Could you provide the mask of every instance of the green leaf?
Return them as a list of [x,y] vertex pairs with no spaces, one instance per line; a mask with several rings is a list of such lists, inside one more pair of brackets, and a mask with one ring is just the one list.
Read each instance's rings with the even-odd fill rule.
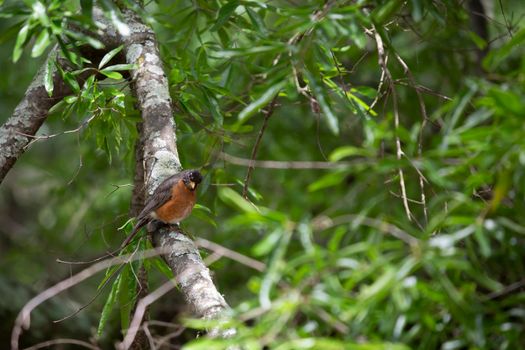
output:
[[98,69],[100,69],[106,65],[109,61],[123,49],[123,45],[120,46],[110,51],[106,54],[104,55],[99,64]]
[[97,335],[99,338],[102,334],[111,314],[111,312],[114,307],[116,303],[116,298],[118,287],[120,283],[121,275],[119,275],[113,283],[111,290],[105,303],[102,311],[97,329]]
[[121,329],[126,330],[129,328],[131,311],[134,305],[134,297],[136,293],[136,279],[132,272],[132,264],[128,263],[121,272],[120,277],[119,283],[117,289],[117,296],[120,309],[121,323]]
[[55,58],[53,57],[49,57],[46,62],[45,70],[44,75],[44,86],[46,91],[50,97],[52,96],[54,88],[54,83],[53,78],[55,70],[54,67],[55,62]]
[[38,36],[33,47],[31,54],[32,57],[39,57],[45,50],[49,45],[51,43],[49,33],[47,30],[43,30]]
[[65,100],[61,100],[52,107],[51,107],[49,111],[49,115],[51,115],[60,111],[62,111],[67,107],[65,106],[72,107],[66,103]]
[[258,212],[255,206],[246,200],[244,198],[231,188],[226,187],[219,189],[218,194],[220,199],[227,203],[236,207],[240,210],[246,213],[256,213]]
[[103,71],[107,72],[108,71],[123,71],[135,69],[138,67],[136,64],[116,64],[118,65],[114,65],[106,67]]
[[201,339],[194,341],[184,345],[184,349],[189,350],[221,350],[228,349],[228,345],[230,345],[230,341],[226,339],[227,340],[219,339],[213,339],[201,338]]
[[30,26],[30,22],[26,22],[19,31],[13,52],[13,62],[15,62],[16,63],[19,59],[23,51],[23,47],[27,39],[29,31]]
[[280,52],[286,49],[286,46],[279,43],[272,43],[273,45],[256,46],[252,46],[248,48],[243,48],[222,50],[216,51],[214,55],[215,58],[227,58],[248,56],[253,55],[257,55],[265,53],[275,53]]
[[239,1],[237,0],[232,0],[220,8],[219,12],[218,17],[215,23],[210,29],[210,31],[216,31],[220,28],[227,22],[234,12],[239,5]]
[[97,3],[103,8],[105,16],[111,21],[113,25],[122,36],[126,36],[130,35],[131,31],[128,25],[122,21],[121,16],[122,18],[119,8],[115,5],[113,1],[107,0],[102,0]]
[[117,270],[121,269],[123,267],[120,265],[115,265],[113,266],[112,266],[107,269],[106,270],[105,276],[102,280],[97,287],[97,290],[99,290],[104,287],[108,280],[112,278],[115,274]]
[[525,28],[521,28],[513,37],[499,48],[495,50],[491,50],[483,60],[483,65],[485,69],[492,70],[499,66],[499,64],[505,60],[516,50],[522,47],[525,42]]
[[66,29],[64,31],[67,36],[79,41],[79,45],[86,43],[93,47],[93,48],[101,50],[101,49],[105,48],[105,46],[101,41],[90,36],[80,32],[76,32]]
[[373,21],[377,26],[381,26],[394,16],[399,10],[403,5],[406,2],[402,0],[391,0],[386,2],[381,6],[377,6],[371,14],[371,17]]
[[33,11],[32,16],[39,21],[42,26],[45,27],[49,27],[50,25],[50,20],[47,14],[46,6],[41,2],[37,1],[33,3],[32,8]]
[[80,58],[70,49],[66,43],[60,36],[56,35],[55,36],[55,37],[60,47],[62,54],[72,63],[79,68],[80,64]]
[[309,70],[305,70],[304,73],[308,80],[308,84],[311,88],[314,95],[321,109],[331,131],[335,134],[339,134],[339,127],[337,118],[332,110],[331,106],[329,105],[328,100],[320,82],[316,80],[314,76]]
[[336,149],[330,154],[329,159],[330,161],[335,162],[336,162],[347,157],[354,156],[366,156],[370,157],[374,155],[369,151],[365,149],[352,146],[344,146]]
[[61,69],[62,77],[67,84],[72,88],[75,93],[79,93],[80,91],[80,87],[76,79],[71,72],[66,72],[62,70]]
[[281,230],[279,242],[274,250],[268,265],[267,271],[261,283],[261,286],[259,292],[259,301],[262,307],[269,307],[271,304],[271,294],[273,287],[281,277],[283,268],[283,262],[292,236],[292,232],[287,230],[285,231],[281,228],[278,229]]
[[90,18],[92,17],[93,4],[93,0],[80,0],[81,10],[82,8],[82,13],[85,17]]
[[111,71],[101,70],[100,73],[111,79],[118,80],[124,79],[123,78],[122,74],[117,72]]
[[71,95],[73,96],[66,96],[64,99],[65,102],[69,104],[73,104],[73,103],[77,102],[78,98],[79,97],[75,96]]
[[267,89],[261,96],[252,102],[247,106],[239,113],[238,118],[239,123],[243,123],[262,108],[268,104],[279,92],[285,85],[287,81],[281,81]]
[[482,225],[476,225],[476,229],[474,233],[474,237],[478,243],[479,245],[481,254],[485,257],[489,257],[491,255],[492,251],[489,240],[487,236],[488,232],[484,231]]
[[215,121],[217,126],[222,126],[224,118],[221,112],[220,107],[216,98],[211,92],[207,91],[207,89],[203,88],[202,90],[208,109],[211,113]]
[[383,343],[371,344],[367,342],[363,344],[353,344],[347,341],[343,341],[332,338],[318,338],[310,337],[308,338],[302,338],[285,341],[278,346],[275,347],[275,350],[287,350],[308,349],[315,350],[313,349],[334,350],[409,350],[410,348],[403,345],[399,345],[387,343]]
[[[214,215],[210,209],[204,205],[196,204],[194,207],[192,214],[193,215],[215,227],[217,227],[217,225],[213,218]],[[204,190],[205,184],[201,184],[201,189],[202,187],[201,193],[205,192]]]
[[[15,38],[18,34],[24,22],[25,21],[23,21],[13,25],[7,29],[3,30],[0,34],[0,45],[5,43]],[[1,16],[1,11],[0,14]]]
[[268,234],[251,249],[253,255],[258,257],[266,255],[273,251],[282,236],[282,230],[278,229]]
[[265,35],[268,33],[263,18],[259,15],[260,14],[251,8],[252,7],[247,6],[245,8],[252,23],[255,28],[260,34]]
[[367,113],[373,116],[377,116],[377,113],[372,109],[371,109],[369,105],[357,96],[349,91],[347,93],[346,91],[346,96],[350,99],[352,103],[355,107],[357,113],[362,117],[366,117]]
[[312,183],[308,186],[308,191],[313,192],[330,187],[336,186],[343,182],[346,176],[347,176],[347,172],[343,171],[335,171],[337,172],[330,173],[323,176],[316,181]]
[[165,275],[169,279],[173,278],[173,273],[169,267],[164,260],[163,260],[158,257],[154,257],[150,259],[149,260],[158,271]]

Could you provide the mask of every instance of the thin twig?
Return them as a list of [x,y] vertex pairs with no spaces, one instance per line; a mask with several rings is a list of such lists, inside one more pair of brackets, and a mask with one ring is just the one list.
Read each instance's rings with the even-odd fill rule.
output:
[[[401,144],[398,132],[400,123],[397,92],[394,85],[392,76],[386,64],[385,57],[385,52],[383,42],[381,36],[374,26],[374,30],[373,34],[376,42],[378,54],[378,61],[389,83],[389,89],[392,94],[392,98],[394,110],[394,116],[395,138],[397,159],[400,160],[404,154]],[[410,210],[407,198],[407,194],[403,170],[399,166],[398,173],[400,180],[400,184],[402,195],[402,199],[408,220],[411,221],[413,216]]]
[[353,161],[339,162],[311,161],[285,161],[263,160],[259,161],[238,157],[222,152],[218,156],[225,161],[232,164],[242,166],[251,166],[259,168],[278,169],[340,169],[349,168],[358,164],[364,164],[372,160],[361,159],[357,159]]
[[136,310],[134,314],[133,319],[126,333],[126,335],[122,343],[118,345],[119,349],[127,350],[131,345],[140,328],[140,325],[145,312],[148,306],[176,287],[174,280],[169,280],[160,287],[139,301],[137,305]]
[[52,346],[54,345],[67,344],[74,345],[94,350],[101,350],[101,348],[95,345],[82,341],[75,339],[69,339],[63,338],[65,339],[55,339],[47,341],[42,342],[29,347],[22,349],[25,350],[35,350],[43,348],[47,348]]
[[54,323],[59,323],[64,321],[72,317],[73,317],[93,303],[102,292],[112,279],[115,275],[116,275],[122,270],[125,265],[126,264],[122,264],[119,268],[112,272],[110,277],[106,279],[105,280],[103,284],[97,291],[93,297],[85,304],[80,307],[72,313],[63,317],[59,319],[51,321]]
[[321,231],[344,224],[349,222],[363,224],[367,226],[372,227],[382,232],[387,233],[395,237],[412,246],[419,244],[419,239],[416,238],[392,224],[378,219],[352,214],[348,214],[332,218],[325,216],[319,216],[313,219],[312,223],[314,230]]
[[485,296],[487,297],[484,297],[488,300],[494,299],[508,294],[512,292],[525,286],[525,279],[523,279],[506,286],[500,290],[491,293]]
[[416,84],[409,84],[405,82],[401,79],[397,79],[393,82],[398,85],[408,86],[413,88],[417,91],[419,91],[427,94],[436,96],[447,101],[452,101],[453,99],[447,96],[422,85]]
[[[267,110],[265,112],[265,117],[252,151],[251,157],[252,163],[249,165],[243,187],[242,196],[246,199],[248,199],[248,191],[249,183],[254,167],[253,162],[255,162],[255,158],[263,135],[268,123],[269,119],[273,114],[277,99],[279,94],[277,93],[270,103]],[[321,9],[316,10],[312,15],[312,22],[318,22],[322,20],[336,3],[336,0],[328,0]],[[291,46],[298,44],[305,37],[310,35],[316,26],[313,26],[304,32],[294,34],[288,41],[288,45]],[[301,87],[299,83],[298,76],[295,66],[292,63],[292,67],[296,84],[299,92],[307,97],[312,102],[313,98],[306,88]],[[277,65],[283,53],[279,53],[272,63],[272,66]],[[288,56],[292,56],[291,50]],[[266,73],[262,76],[266,79]]]
[[[419,105],[422,121],[419,131],[418,140],[418,157],[421,158],[423,157],[423,142],[424,132],[426,124],[429,119],[427,113],[425,104],[422,96],[419,89],[415,88],[416,84],[415,79],[410,70],[408,66],[404,61],[399,55],[400,54],[395,53],[396,58],[403,68],[405,73],[408,77],[410,81],[412,86],[414,86],[416,94],[418,99]],[[421,192],[421,199],[423,210],[424,217],[425,221],[425,225],[428,224],[428,211],[426,203],[425,187],[424,182],[425,182],[424,177],[418,169],[420,190]]]
[[134,187],[134,185],[129,183],[127,184],[119,185],[115,184],[111,184],[111,186],[115,187],[111,192],[107,194],[104,198],[108,198],[110,196],[118,190],[123,187]]
[[[158,346],[161,347],[167,343],[168,341],[181,335],[183,333],[182,332],[187,328],[181,325],[178,325],[179,329],[170,333],[169,333],[166,335],[157,340]],[[180,347],[176,347],[176,349],[180,349]]]
[[155,341],[149,329],[145,323],[142,328],[148,340],[150,348],[150,350],[157,350],[157,348],[155,344]]
[[513,37],[512,31],[512,27],[509,23],[507,19],[503,8],[502,1],[500,0],[498,0],[499,6],[504,20],[506,29],[507,29],[508,33],[511,38]]
[[198,246],[212,251],[220,255],[228,258],[258,271],[263,272],[266,270],[266,265],[260,261],[256,260],[232,250],[225,247],[214,242],[207,240],[203,238],[197,238],[196,242]]
[[47,135],[32,135],[24,133],[18,131],[14,131],[18,134],[32,139],[32,141],[27,144],[24,148],[26,149],[35,142],[41,140],[45,140],[49,139],[66,134],[75,133],[80,131],[81,130],[91,122],[91,121],[98,115],[94,114],[88,118],[81,123],[77,128],[60,132],[58,133]]
[[207,256],[204,260],[205,265],[208,266],[212,265],[214,263],[219,260],[223,257],[222,255],[216,252],[213,252],[211,255]]
[[[421,201],[413,200],[415,199],[408,198],[408,200],[409,202],[421,205],[422,203]],[[389,193],[395,197],[400,198],[401,198],[401,195],[392,191],[389,191]]]
[[[373,110],[373,109],[377,103],[384,95],[385,94],[381,93],[385,78],[385,71],[386,70],[382,69],[379,83],[376,91],[376,96],[370,105],[368,109],[368,111]],[[384,59],[385,65],[386,67],[388,63],[388,55],[386,55]]]
[[28,329],[30,325],[30,316],[32,311],[41,304],[46,301],[64,291],[76,285],[99,272],[111,266],[129,262],[139,259],[145,259],[151,257],[169,253],[171,249],[162,249],[158,248],[144,251],[142,255],[137,257],[133,254],[124,255],[99,262],[60,282],[54,285],[40,293],[27,302],[17,316],[12,330],[11,339],[11,350],[19,350],[19,339],[23,329]]
[[248,190],[249,184],[254,168],[254,164],[261,141],[268,124],[268,121],[273,114],[278,96],[278,92],[269,104],[268,109],[264,113],[264,117],[263,124],[259,132],[256,140],[252,150],[251,157],[250,166],[249,164],[244,182],[242,196],[246,199],[248,199]]
[[314,310],[317,314],[325,323],[330,325],[336,330],[340,333],[344,335],[348,335],[350,331],[349,327],[344,323],[333,315],[330,314],[322,308],[320,307],[314,307]]

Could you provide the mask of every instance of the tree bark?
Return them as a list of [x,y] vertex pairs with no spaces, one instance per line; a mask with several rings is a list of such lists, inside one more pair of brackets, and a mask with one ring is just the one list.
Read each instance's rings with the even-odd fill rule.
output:
[[[143,118],[142,133],[145,197],[152,195],[154,191],[163,180],[177,172],[182,170],[176,145],[175,128],[172,106],[167,80],[162,64],[157,45],[155,33],[133,12],[127,11],[124,16],[131,30],[131,35],[123,38],[127,63],[136,65],[136,69],[131,72],[132,83],[131,87],[137,99],[137,104]],[[181,232],[178,226],[164,225],[155,229],[152,233],[154,245],[170,252],[164,255],[164,259],[173,272],[179,285],[185,300],[196,316],[208,319],[217,317],[220,313],[229,307],[223,297],[216,288],[210,275],[209,269],[205,266],[193,241]],[[220,334],[226,336],[233,334],[231,330]],[[217,336],[220,331],[212,330]]]
[[50,98],[44,86],[45,71],[49,60],[56,59],[58,48],[52,50],[47,59],[37,73],[25,93],[24,97],[15,109],[12,115],[0,128],[0,184],[15,163],[24,152],[28,144],[46,119],[51,108],[64,97],[70,94],[71,90],[67,84],[63,81],[59,73],[53,65],[53,81],[54,87],[53,94]]

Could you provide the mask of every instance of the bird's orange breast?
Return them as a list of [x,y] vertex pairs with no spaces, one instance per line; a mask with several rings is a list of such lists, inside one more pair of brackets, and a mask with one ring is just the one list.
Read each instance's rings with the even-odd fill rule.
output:
[[172,194],[170,200],[158,208],[155,212],[157,219],[166,223],[178,223],[189,216],[196,202],[196,192],[188,190],[182,181],[179,181],[172,189]]

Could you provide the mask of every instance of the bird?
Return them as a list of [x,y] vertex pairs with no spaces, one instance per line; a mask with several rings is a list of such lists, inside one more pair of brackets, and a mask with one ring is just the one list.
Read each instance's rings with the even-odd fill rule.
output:
[[131,241],[140,229],[153,220],[157,220],[167,224],[178,224],[190,215],[193,208],[196,202],[196,191],[203,178],[201,174],[198,170],[186,170],[169,177],[160,184],[146,201],[144,208],[137,217],[137,222],[132,231],[122,244],[120,249],[125,248]]

